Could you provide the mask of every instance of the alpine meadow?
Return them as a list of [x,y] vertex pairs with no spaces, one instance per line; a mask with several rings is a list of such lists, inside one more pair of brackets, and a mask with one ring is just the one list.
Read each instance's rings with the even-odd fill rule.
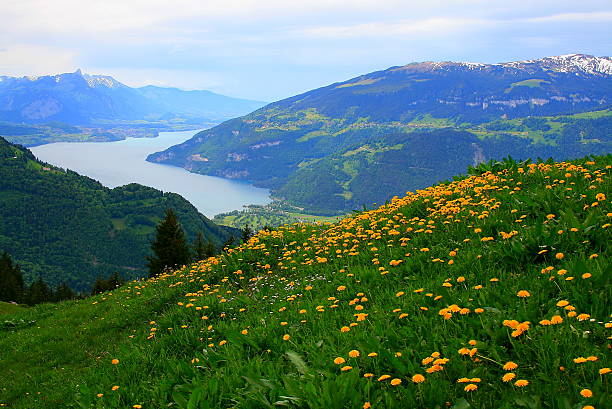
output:
[[0,5],[0,409],[612,409],[612,36],[612,4],[599,0],[516,0],[510,3],[481,0],[297,0],[290,4],[277,0],[105,0],[23,0]]

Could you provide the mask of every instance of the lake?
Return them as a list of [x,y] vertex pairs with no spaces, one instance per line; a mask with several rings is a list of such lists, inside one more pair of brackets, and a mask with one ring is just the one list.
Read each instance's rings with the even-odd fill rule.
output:
[[146,158],[149,154],[160,151],[189,139],[199,131],[182,131],[180,132],[161,132],[157,138],[129,138],[125,140],[113,142],[60,142],[29,148],[40,160],[59,167],[70,169],[99,181],[104,185],[111,188],[131,183],[137,183],[168,192],[178,193],[193,204],[201,213],[208,217],[224,212],[241,209],[244,204],[265,204],[270,202],[268,190],[254,187],[244,182],[191,173],[181,168],[146,162]]

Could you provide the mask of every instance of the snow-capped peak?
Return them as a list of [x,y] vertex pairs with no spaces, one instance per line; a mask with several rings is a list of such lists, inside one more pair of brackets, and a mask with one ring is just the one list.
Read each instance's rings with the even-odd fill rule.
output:
[[565,55],[553,56],[535,60],[529,60],[504,63],[498,64],[502,66],[517,68],[534,65],[539,66],[543,69],[549,71],[572,73],[581,73],[593,75],[612,75],[612,58],[608,57],[596,57],[591,55],[579,54],[567,54]]
[[122,84],[110,76],[96,75],[83,74],[83,77],[91,88],[100,87],[104,87],[113,88],[120,87]]

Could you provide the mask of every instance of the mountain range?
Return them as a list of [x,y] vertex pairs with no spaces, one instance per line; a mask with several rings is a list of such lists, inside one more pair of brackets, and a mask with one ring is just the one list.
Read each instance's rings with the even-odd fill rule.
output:
[[86,74],[78,70],[73,73],[35,77],[0,77],[0,121],[37,124],[55,121],[75,125],[88,125],[103,120],[130,120],[157,119],[178,116],[211,120],[227,119],[261,107],[263,103],[255,101],[233,98],[207,91],[185,91],[175,88],[165,88],[153,86],[134,88],[125,85],[109,76]]
[[317,212],[343,211],[386,200],[405,191],[424,187],[463,171],[468,166],[508,155],[520,158],[551,156],[560,159],[610,151],[612,121],[612,58],[572,54],[534,60],[492,64],[444,62],[413,63],[367,74],[272,103],[245,116],[230,120],[197,134],[186,142],[150,156],[150,161],[184,167],[193,172],[247,180],[258,186],[272,189],[275,196]]

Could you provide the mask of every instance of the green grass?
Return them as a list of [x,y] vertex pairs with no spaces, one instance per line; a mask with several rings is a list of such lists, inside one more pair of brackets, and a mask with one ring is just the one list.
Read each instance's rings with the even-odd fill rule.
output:
[[[153,281],[128,284],[113,292],[81,301],[39,306],[11,317],[12,326],[0,325],[0,361],[4,377],[0,389],[0,403],[13,408],[129,408],[139,404],[144,408],[362,408],[367,401],[375,408],[581,408],[586,405],[604,409],[611,391],[605,368],[610,367],[610,212],[609,199],[612,156],[568,163],[531,165],[509,162],[480,165],[470,177],[408,195],[376,210],[355,214],[335,224],[293,224],[256,236],[250,242],[218,258],[208,259]],[[558,325],[544,325],[556,315],[563,319]],[[515,322],[529,322],[528,328],[517,332]],[[502,368],[509,360],[519,365],[513,371]],[[501,381],[506,373],[516,374],[510,382]],[[423,375],[425,382],[413,383],[416,374]],[[584,389],[592,390],[592,397],[581,397]],[[529,381],[525,387],[514,384],[518,379]]]
[[5,314],[11,314],[15,313],[22,312],[26,307],[9,303],[3,302],[0,301],[0,315]]
[[533,88],[537,88],[541,87],[543,83],[548,83],[550,82],[542,79],[529,79],[524,81],[516,82],[511,84],[510,88],[506,89],[505,91],[506,93],[510,92],[513,88],[522,86],[525,87]]
[[271,227],[277,227],[281,225],[300,222],[303,223],[314,223],[333,222],[338,220],[339,216],[322,216],[301,212],[300,208],[294,207],[278,202],[274,202],[265,206],[251,206],[241,211],[235,211],[228,213],[223,213],[215,216],[213,220],[216,224],[242,229],[248,224],[252,229],[258,230],[266,226]]

